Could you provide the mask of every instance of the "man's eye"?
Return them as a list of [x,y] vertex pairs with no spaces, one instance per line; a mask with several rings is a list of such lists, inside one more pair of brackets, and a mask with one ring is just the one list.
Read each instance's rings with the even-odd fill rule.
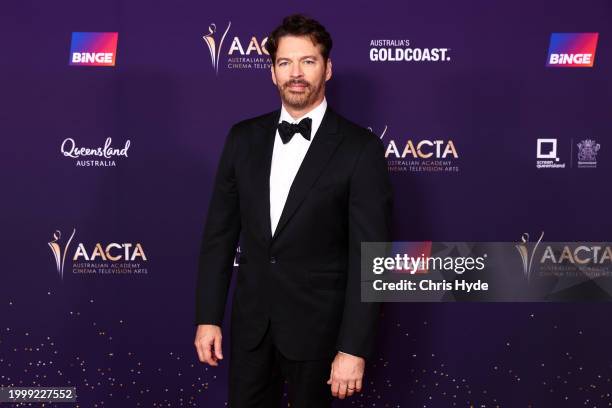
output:
[[308,64],[314,64],[314,61],[310,60],[309,60],[304,61]]
[[283,62],[281,62],[277,65],[282,66],[283,66],[287,64],[284,60]]

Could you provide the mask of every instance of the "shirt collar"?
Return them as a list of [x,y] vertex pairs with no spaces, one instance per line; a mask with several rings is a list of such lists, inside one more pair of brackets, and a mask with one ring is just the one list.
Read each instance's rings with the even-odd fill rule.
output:
[[306,117],[310,117],[312,119],[311,130],[311,142],[318,129],[321,123],[327,107],[326,97],[325,96],[321,103],[310,111],[297,119],[293,119],[293,117],[289,114],[284,105],[282,105],[279,121],[280,124],[284,120],[290,123],[297,123]]

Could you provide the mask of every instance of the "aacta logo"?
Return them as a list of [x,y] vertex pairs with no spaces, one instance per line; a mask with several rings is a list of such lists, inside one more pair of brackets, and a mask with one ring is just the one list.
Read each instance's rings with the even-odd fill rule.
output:
[[443,140],[419,140],[416,144],[411,140],[407,140],[400,154],[400,151],[394,140],[390,140],[385,153],[385,157],[393,156],[396,158],[406,158],[407,156],[415,159],[419,158],[424,159],[435,157],[436,158],[443,159],[449,157],[457,159],[458,155],[456,149],[452,140],[445,141]]
[[126,260],[133,261],[139,259],[143,261],[148,260],[140,243],[133,244],[131,243],[110,243],[106,245],[102,245],[101,243],[96,243],[89,255],[84,243],[80,243],[75,252],[73,259],[74,261],[83,260],[92,261],[96,260],[109,261],[117,261]]
[[551,36],[546,67],[593,67],[598,38],[598,33],[552,33]]
[[268,37],[264,37],[260,42],[256,36],[252,36],[247,40],[241,41],[238,36],[234,36],[232,40],[226,55],[223,55],[224,43],[231,26],[230,21],[224,29],[220,28],[214,23],[209,24],[208,33],[204,34],[202,38],[207,46],[209,51],[213,70],[218,74],[220,62],[223,56],[223,61],[222,66],[231,70],[242,69],[269,69],[271,65],[270,61],[269,54],[265,47]]
[[90,66],[115,66],[118,32],[73,32],[71,44],[69,65]]
[[[458,160],[459,156],[457,149],[453,140],[436,139],[432,140],[426,139],[421,139],[417,140],[409,139],[404,142],[397,143],[393,138],[389,138],[386,143],[385,154],[387,161],[389,171],[394,172],[443,172],[456,173],[460,171]],[[385,144],[384,139],[389,127],[385,126],[381,133],[380,138]],[[370,126],[369,131],[373,131]]]
[[[107,244],[97,243],[87,246],[82,243],[78,243],[73,255],[67,258],[72,262],[71,269],[72,274],[144,274],[148,273],[141,263],[148,260],[141,243],[131,243],[127,242],[121,243],[112,242]],[[58,274],[63,279],[66,258],[76,231],[75,227],[67,239],[62,238],[62,231],[56,230],[53,234],[53,238],[48,244],[51,250]]]

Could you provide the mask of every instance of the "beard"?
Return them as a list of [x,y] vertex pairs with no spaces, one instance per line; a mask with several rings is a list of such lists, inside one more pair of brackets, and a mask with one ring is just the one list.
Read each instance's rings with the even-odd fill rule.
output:
[[[302,109],[309,106],[311,104],[318,98],[322,89],[322,83],[320,82],[313,84],[303,80],[290,80],[278,87],[282,102],[286,105],[294,109]],[[288,88],[293,85],[302,85],[305,87],[300,90],[293,90]]]

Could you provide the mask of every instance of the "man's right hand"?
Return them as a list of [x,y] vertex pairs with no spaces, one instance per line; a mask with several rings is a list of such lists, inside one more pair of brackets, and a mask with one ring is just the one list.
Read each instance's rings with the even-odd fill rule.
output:
[[201,324],[203,325],[198,325],[194,343],[198,354],[199,360],[212,366],[218,366],[218,360],[223,359],[222,350],[222,336],[221,329],[218,325]]

